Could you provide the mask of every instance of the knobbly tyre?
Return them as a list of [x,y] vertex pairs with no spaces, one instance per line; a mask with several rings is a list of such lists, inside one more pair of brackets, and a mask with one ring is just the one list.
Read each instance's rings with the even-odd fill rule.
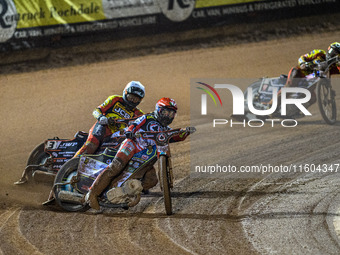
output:
[[[335,98],[335,92],[332,88],[331,82],[329,78],[329,69],[332,64],[339,61],[338,58],[333,58],[328,64],[324,71],[316,70],[311,74],[307,76],[300,82],[299,87],[307,89],[311,92],[316,92],[316,97],[319,110],[325,122],[330,125],[335,124],[337,114]],[[273,91],[273,87],[277,87],[279,92],[287,81],[287,75],[281,75],[280,77],[270,78],[263,78],[249,86],[252,90],[254,108],[259,110],[266,109],[268,102],[272,101]],[[278,109],[273,113],[271,117],[280,118],[288,118],[295,119],[304,116],[299,109],[292,105],[287,105],[287,116],[282,116],[281,113],[280,105],[278,105]],[[267,117],[263,116],[260,117],[250,112],[247,102],[248,92],[247,89],[244,93],[245,105],[245,113],[244,117],[248,120],[255,119],[262,119]],[[289,98],[299,98],[303,96],[301,93],[295,93]],[[307,108],[313,104],[306,103],[304,106]],[[231,116],[235,118],[239,116]]]
[[[181,129],[174,129],[169,131],[151,132],[151,131],[136,133],[134,137],[140,137],[154,140],[157,145],[150,146],[146,149],[135,154],[126,166],[120,175],[113,179],[111,183],[102,193],[98,198],[100,206],[108,208],[122,208],[127,209],[138,204],[141,198],[142,188],[142,180],[147,170],[151,169],[158,159],[158,176],[160,187],[163,193],[166,214],[171,216],[172,210],[171,191],[174,182],[169,143],[171,138],[184,131]],[[85,211],[90,208],[88,204],[84,203],[84,196],[87,192],[96,178],[108,165],[112,160],[117,152],[118,148],[112,148],[102,154],[96,155],[84,155],[70,160],[58,171],[53,188],[55,198],[58,206],[64,210],[73,212],[80,211]],[[192,133],[197,130],[193,127],[189,127],[185,130]]]
[[[45,140],[44,142],[40,144],[31,152],[27,161],[27,164],[19,181],[15,182],[14,184],[18,185],[33,181],[40,182],[53,183],[56,175],[64,163],[71,159],[75,154],[83,145],[86,141],[89,134],[78,130],[73,139],[61,139],[57,137]],[[107,148],[118,148],[121,143],[124,139],[123,137],[115,139],[112,138],[118,135],[115,133],[110,136],[105,138],[103,142],[94,154],[100,154]],[[109,118],[109,125],[122,125],[125,127],[130,125],[136,118],[126,119],[119,119]]]

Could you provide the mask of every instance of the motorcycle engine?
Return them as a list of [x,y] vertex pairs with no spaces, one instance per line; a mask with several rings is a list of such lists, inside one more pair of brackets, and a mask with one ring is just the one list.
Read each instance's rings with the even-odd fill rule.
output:
[[117,204],[126,203],[131,201],[133,197],[141,193],[143,189],[141,181],[140,181],[136,179],[132,179],[125,182],[122,186],[123,187],[116,187],[109,190],[106,195],[108,200],[113,204]]

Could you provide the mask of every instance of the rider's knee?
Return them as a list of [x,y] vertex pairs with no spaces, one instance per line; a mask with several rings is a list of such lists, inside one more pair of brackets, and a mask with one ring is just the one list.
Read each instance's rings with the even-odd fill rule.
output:
[[86,142],[78,151],[74,156],[75,157],[77,157],[84,154],[94,154],[97,149],[99,145],[96,144],[92,142]]
[[100,144],[92,143],[94,142],[90,142],[86,144],[87,148],[86,147],[86,152],[87,154],[91,154],[95,153],[95,152],[97,149],[99,145]]

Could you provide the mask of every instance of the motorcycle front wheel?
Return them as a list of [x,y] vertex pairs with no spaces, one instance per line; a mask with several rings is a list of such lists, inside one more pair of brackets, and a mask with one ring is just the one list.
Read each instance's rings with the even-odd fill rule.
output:
[[80,193],[76,190],[70,184],[62,185],[71,181],[72,177],[77,175],[77,170],[79,162],[79,158],[72,158],[63,165],[58,172],[55,179],[54,188],[54,193],[56,201],[59,207],[60,207],[64,210],[72,212],[85,211],[89,209],[89,205],[87,204],[82,204],[76,203],[66,202],[59,198],[59,196],[58,196],[61,191],[65,191],[75,193],[75,195],[81,196],[80,195]]
[[337,115],[335,97],[335,93],[332,89],[330,84],[327,80],[323,79],[318,83],[318,84],[316,88],[317,92],[317,100],[319,109],[322,116],[324,120],[327,124],[331,125],[335,124]]
[[160,161],[159,167],[161,168],[159,170],[160,174],[160,178],[161,186],[163,190],[163,194],[165,209],[167,215],[172,215],[172,204],[170,186],[170,175],[169,170],[170,172],[168,161],[166,156],[162,155],[161,155],[159,159]]

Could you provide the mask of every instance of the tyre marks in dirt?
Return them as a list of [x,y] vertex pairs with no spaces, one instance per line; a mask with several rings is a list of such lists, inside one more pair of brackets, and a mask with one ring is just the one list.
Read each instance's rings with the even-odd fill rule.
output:
[[17,207],[7,209],[6,211],[1,212],[0,217],[0,254],[24,254],[22,255],[29,254],[37,254],[35,255],[41,254],[36,247],[31,244],[22,234],[20,230],[19,223],[19,218],[21,209]]
[[[263,175],[256,179],[247,178],[195,179],[188,178],[181,182],[177,192],[178,198],[174,193],[174,204],[177,220],[160,227],[174,240],[200,254],[207,252],[217,254],[257,253],[266,254],[339,254],[338,240],[330,223],[332,218],[338,216],[335,211],[329,209],[340,187],[338,173],[299,172],[289,174]],[[236,166],[245,165],[251,166],[265,162],[272,165],[307,164],[330,164],[339,163],[340,153],[340,133],[339,126],[329,126],[324,124],[319,120],[299,120],[299,126],[292,130],[280,128],[264,128],[260,130],[238,129],[216,130],[216,136],[227,134],[238,139],[232,139],[226,144],[220,144],[218,140],[205,141],[204,138],[194,142],[204,153],[212,149],[217,153],[211,156],[217,161],[222,158]],[[200,125],[197,130],[208,129],[208,126]]]
[[[266,189],[269,193],[256,201],[244,211],[251,216],[242,222],[249,239],[257,250],[262,254],[338,254],[340,250],[339,242],[337,238],[334,234],[333,226],[329,224],[329,220],[336,216],[329,208],[340,186],[338,183],[339,176],[329,175],[309,179],[302,177],[296,179],[292,182],[281,184],[276,187],[267,185]],[[263,188],[266,182],[264,182],[256,187],[259,189]]]
[[[219,179],[195,179],[185,178],[173,192],[173,205],[175,210],[175,214],[169,218],[162,221],[160,220],[158,224],[162,231],[168,235],[173,241],[197,254],[255,254],[249,242],[244,236],[240,223],[244,217],[233,210],[237,200],[243,193],[242,183],[233,190],[227,181]],[[163,206],[160,202],[157,207]]]
[[[170,217],[165,216],[162,194],[158,188],[152,190],[152,194],[142,199],[141,203],[128,211],[118,210],[107,210],[101,215],[93,215],[78,213],[68,213],[44,210],[25,209],[21,214],[20,226],[27,243],[34,244],[35,248],[44,254],[65,254],[77,251],[102,254],[163,254],[275,254],[335,254],[340,252],[338,242],[329,223],[330,219],[338,216],[332,208],[332,201],[340,188],[339,175],[323,173],[297,173],[287,176],[279,174],[258,179],[244,178],[187,178],[189,164],[174,161],[175,177],[184,178],[176,183],[173,193],[173,206],[175,214]],[[302,121],[301,126],[296,128],[293,132],[268,128],[258,130],[230,129],[227,134],[240,139],[231,139],[228,146],[216,144],[221,147],[219,155],[212,155],[217,159],[222,157],[237,165],[254,165],[266,161],[274,165],[295,163],[339,163],[340,130],[338,126],[325,126],[318,121],[309,125],[306,121]],[[201,140],[204,151],[215,150],[215,145]],[[188,154],[189,148],[180,147],[177,152],[175,148],[172,154]],[[34,231],[35,225],[40,231]],[[224,129],[220,135],[226,134]]]
[[[159,188],[153,189],[151,195],[142,199],[141,203],[128,211],[118,210],[106,210],[103,215],[93,215],[78,213],[64,213],[53,211],[26,209],[21,214],[20,225],[24,235],[42,254],[66,254],[73,251],[82,250],[90,253],[107,254],[113,252],[121,254],[159,254],[163,253],[172,254],[300,254],[310,253],[317,254],[336,254],[340,249],[328,223],[329,219],[338,215],[329,209],[336,192],[340,187],[339,176],[333,174],[313,173],[296,173],[287,179],[285,175],[270,176],[260,179],[214,178],[193,178],[187,177],[176,183],[173,193],[173,206],[175,214],[169,217],[165,216],[162,195]],[[272,151],[276,158],[287,163],[335,163],[340,156],[339,145],[340,132],[336,126],[327,128],[329,132],[319,133],[319,124],[298,130],[293,134],[276,131],[288,145],[282,145],[272,138],[260,143],[267,136],[265,131],[260,131],[258,136],[244,136],[241,141],[252,145],[241,151],[233,158],[229,153],[235,156],[232,147],[221,152],[221,156],[228,157],[238,164],[251,165],[253,161],[260,162],[267,157],[260,152],[268,155]],[[253,143],[257,144],[259,151],[254,151]],[[34,232],[34,226],[43,231]],[[181,168],[185,170],[185,164],[181,164]],[[175,172],[175,176],[184,175]],[[246,157],[250,152],[253,157]],[[187,151],[181,148],[182,154]]]
[[[152,208],[153,202],[143,200],[139,208],[133,208],[129,211],[117,209],[111,210],[105,210],[103,214],[79,213],[69,213],[50,211],[36,210],[32,211],[28,209],[23,211],[20,221],[25,236],[27,236],[30,242],[35,244],[37,248],[44,254],[69,254],[76,251],[80,253],[85,252],[89,254],[191,254],[186,249],[179,246],[158,228],[158,221],[165,218],[164,213],[154,212]],[[43,229],[43,233],[39,232],[35,232],[32,228],[34,224],[39,229]],[[148,199],[154,200],[155,198]]]
[[[338,254],[340,250],[339,241],[335,233],[333,225],[333,218],[339,216],[334,208],[334,199],[337,195],[340,187],[340,172],[335,173],[314,171],[312,172],[298,173],[287,175],[278,174],[269,176],[253,184],[240,202],[238,207],[250,217],[241,222],[249,240],[260,254]],[[312,164],[339,164],[340,153],[339,148],[340,144],[338,127],[327,127],[329,132],[319,132],[313,136],[313,129],[309,128],[306,131],[309,137],[297,139],[296,146],[296,151],[304,150],[305,155],[297,155],[289,160],[285,160],[287,164]],[[266,192],[255,200],[250,197],[251,192]],[[317,145],[313,150],[305,146],[304,142]]]

